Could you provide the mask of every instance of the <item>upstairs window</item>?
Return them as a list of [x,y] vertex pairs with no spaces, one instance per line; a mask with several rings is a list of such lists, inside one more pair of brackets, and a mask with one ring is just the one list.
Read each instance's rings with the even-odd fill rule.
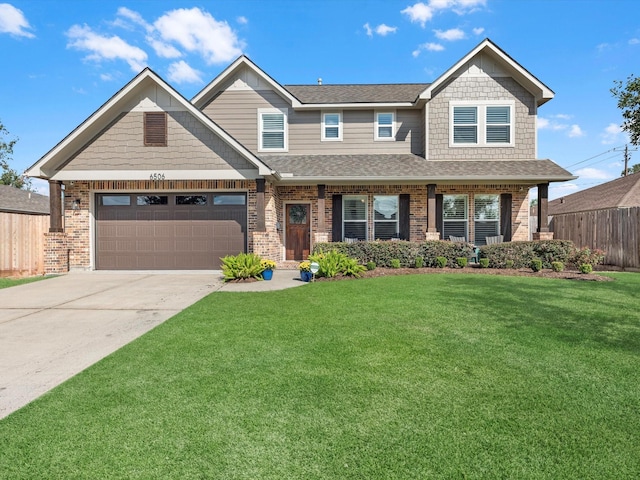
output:
[[376,112],[375,133],[375,140],[394,140],[395,131],[395,114],[392,112]]
[[450,107],[450,146],[470,146],[513,146],[513,112],[514,106],[513,102],[490,102],[485,103],[479,102],[453,102]]
[[342,141],[342,117],[341,113],[324,113],[322,116],[322,141]]
[[144,112],[144,145],[146,146],[167,147],[167,117],[166,112]]
[[287,117],[285,113],[281,111],[270,110],[268,111],[259,111],[259,117],[260,141],[259,150],[264,151],[287,151]]

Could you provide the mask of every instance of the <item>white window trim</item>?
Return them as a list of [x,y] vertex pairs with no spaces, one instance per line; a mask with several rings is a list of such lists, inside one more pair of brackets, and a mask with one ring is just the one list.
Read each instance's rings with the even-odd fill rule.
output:
[[[288,152],[288,109],[264,108],[260,108],[258,111],[258,152]],[[267,114],[270,113],[282,113],[284,116],[284,148],[264,148],[263,145],[263,135],[262,137],[263,129],[263,114]]]
[[[343,140],[343,116],[342,111],[321,111],[321,141],[325,141],[334,142]],[[325,115],[338,115],[338,138],[330,138],[326,137],[325,120]],[[333,125],[330,127],[334,127]]]
[[[446,223],[465,222],[465,237],[468,242],[469,240],[469,216],[469,194],[445,194],[444,197],[449,196],[460,196],[465,198],[465,219],[448,219],[444,218],[444,198],[443,201],[443,210],[442,214],[443,228],[443,235],[445,229],[444,227]],[[449,240],[446,237],[445,240]]]
[[[344,195],[342,203],[342,239],[345,240],[345,231],[344,226],[346,222],[361,223],[365,223],[365,241],[369,239],[369,195]],[[365,220],[345,220],[345,201],[347,198],[356,199],[365,199]]]
[[[449,146],[454,148],[483,147],[495,148],[508,147],[515,147],[515,102],[512,100],[497,100],[495,101],[453,101],[449,103]],[[510,106],[510,143],[486,143],[486,117],[487,107],[492,106]],[[477,125],[477,143],[454,143],[454,107],[459,107],[461,106],[474,106],[478,107],[477,116],[478,114]]]
[[[382,110],[373,112],[375,116],[374,121],[374,141],[396,141],[396,110]],[[392,134],[391,137],[379,137],[379,128],[378,119],[380,114],[392,114],[392,122],[391,126],[392,130]]]

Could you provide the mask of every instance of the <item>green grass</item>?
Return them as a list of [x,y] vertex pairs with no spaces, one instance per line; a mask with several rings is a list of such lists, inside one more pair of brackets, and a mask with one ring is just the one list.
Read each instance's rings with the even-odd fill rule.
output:
[[7,288],[18,285],[35,282],[47,278],[51,277],[39,276],[32,276],[34,277],[14,278],[0,278],[0,289]]
[[0,478],[29,478],[414,479],[436,478],[593,479],[640,478],[640,274],[615,274],[616,282],[592,282],[455,274],[442,274],[317,283],[281,292],[213,294],[21,410],[0,421]]

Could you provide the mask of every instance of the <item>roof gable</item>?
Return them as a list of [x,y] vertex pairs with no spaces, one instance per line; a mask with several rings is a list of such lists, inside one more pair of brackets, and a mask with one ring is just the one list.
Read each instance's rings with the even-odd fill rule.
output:
[[612,181],[559,198],[549,202],[549,214],[554,215],[603,209],[636,207],[640,206],[640,174],[632,174]]
[[261,175],[269,174],[270,170],[252,153],[227,133],[213,121],[194,106],[154,72],[150,68],[146,68],[133,79],[39,160],[27,170],[26,175],[34,177],[51,178],[64,163],[87,144],[100,132],[121,116],[123,112],[129,111],[136,106],[151,110],[155,109],[160,110],[159,103],[166,110],[187,111],[255,166]]
[[495,44],[488,37],[478,45],[426,88],[420,96],[421,99],[430,100],[435,92],[451,78],[458,76],[465,72],[482,71],[499,75],[509,74],[535,96],[538,107],[554,97],[554,92],[529,72]]

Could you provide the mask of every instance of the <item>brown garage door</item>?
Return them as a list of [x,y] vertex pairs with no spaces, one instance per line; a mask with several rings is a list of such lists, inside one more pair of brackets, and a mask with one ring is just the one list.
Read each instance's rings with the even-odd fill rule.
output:
[[97,212],[96,219],[96,268],[109,270],[166,269],[220,269],[220,257],[246,252],[246,232],[247,218],[246,197],[245,193],[228,193],[130,194],[96,194]]

